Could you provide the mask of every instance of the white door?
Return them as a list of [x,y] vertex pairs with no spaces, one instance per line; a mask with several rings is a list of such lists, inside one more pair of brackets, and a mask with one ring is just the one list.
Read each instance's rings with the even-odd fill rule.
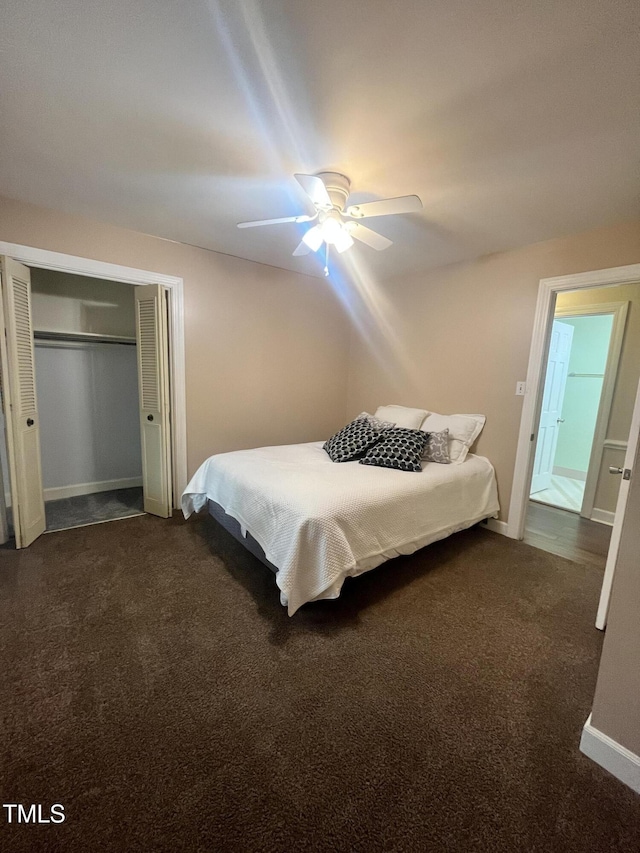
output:
[[[5,491],[9,490],[8,473],[8,465],[5,464],[6,457],[5,453],[6,449],[4,408],[4,402],[2,389],[1,370],[0,372],[0,544],[6,543],[9,539],[9,532],[5,496]],[[4,355],[0,353],[0,359],[4,359]],[[2,311],[0,306],[0,315],[2,315]],[[1,293],[0,295],[0,304],[1,302]]]
[[168,327],[168,301],[166,288],[159,285],[148,285],[135,287],[138,367],[144,506],[145,512],[163,517],[170,517],[172,512],[172,496],[170,414]]
[[46,528],[42,481],[38,415],[36,398],[30,276],[30,269],[3,255],[0,260],[2,298],[0,302],[0,329],[5,328],[5,335],[0,334],[0,357],[5,410],[5,424],[12,500],[13,522],[17,549],[31,544]]
[[540,418],[538,429],[538,435],[530,493],[535,493],[550,487],[558,436],[559,425],[562,421],[562,412],[574,327],[554,319],[553,323]]
[[625,457],[623,469],[609,469],[613,476],[620,476],[621,480],[616,507],[614,520],[596,621],[596,627],[603,631],[606,625],[611,590],[618,558],[621,537],[624,524],[638,524],[638,519],[625,519],[630,482],[635,470],[635,476],[640,476],[640,471],[637,465],[640,448],[640,384],[638,385],[630,432]]

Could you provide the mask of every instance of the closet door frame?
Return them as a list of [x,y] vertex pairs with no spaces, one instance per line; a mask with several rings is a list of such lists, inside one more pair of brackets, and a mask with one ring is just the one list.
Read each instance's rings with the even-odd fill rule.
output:
[[165,286],[169,293],[169,342],[170,364],[171,427],[173,490],[173,508],[179,508],[181,495],[187,483],[186,410],[185,352],[183,278],[158,273],[40,249],[32,247],[0,241],[0,254],[6,255],[27,266],[52,270],[89,277],[106,279],[136,286],[158,284]]

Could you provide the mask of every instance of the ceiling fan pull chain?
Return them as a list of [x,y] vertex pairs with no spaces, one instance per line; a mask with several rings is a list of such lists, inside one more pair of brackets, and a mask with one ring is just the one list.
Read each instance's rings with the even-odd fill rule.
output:
[[325,277],[329,277],[329,269],[328,265],[329,255],[329,243],[325,243],[325,262],[324,273]]

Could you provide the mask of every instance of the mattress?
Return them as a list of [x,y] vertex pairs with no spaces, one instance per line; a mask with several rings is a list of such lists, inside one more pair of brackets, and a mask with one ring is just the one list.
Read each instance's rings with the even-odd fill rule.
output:
[[279,569],[267,560],[263,550],[251,533],[242,528],[236,519],[226,513],[220,505],[209,499],[207,506],[209,514],[228,532],[250,552],[256,557],[275,574]]
[[464,463],[448,465],[425,463],[422,472],[407,472],[361,465],[357,462],[332,463],[320,442],[234,451],[212,456],[201,465],[182,495],[182,507],[185,517],[206,507],[211,500],[239,523],[241,536],[250,533],[263,551],[267,561],[277,568],[276,579],[282,603],[292,616],[301,605],[314,600],[338,597],[346,577],[359,575],[400,554],[410,554],[422,547],[497,514],[499,509],[494,469],[488,459],[470,453]]

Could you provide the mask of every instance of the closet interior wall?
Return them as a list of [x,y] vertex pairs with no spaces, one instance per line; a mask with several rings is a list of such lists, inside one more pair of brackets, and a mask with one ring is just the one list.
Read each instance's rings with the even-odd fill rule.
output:
[[31,272],[37,396],[40,416],[43,483],[45,501],[141,485],[142,469],[140,442],[137,364],[136,360],[134,288],[130,285],[33,268]]

